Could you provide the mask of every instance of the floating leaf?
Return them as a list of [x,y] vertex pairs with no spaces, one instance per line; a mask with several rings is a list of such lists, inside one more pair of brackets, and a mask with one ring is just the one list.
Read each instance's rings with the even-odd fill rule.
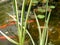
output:
[[54,6],[48,6],[52,9],[54,9],[56,7]]
[[37,17],[41,19],[42,19],[46,16],[42,15],[38,15]]

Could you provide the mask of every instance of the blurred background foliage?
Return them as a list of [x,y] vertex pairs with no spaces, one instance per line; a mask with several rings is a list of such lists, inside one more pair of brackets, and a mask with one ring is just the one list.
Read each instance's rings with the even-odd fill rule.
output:
[[[5,24],[5,18],[6,20],[8,15],[5,13],[13,11],[12,3],[13,5],[12,1],[13,3],[13,0],[3,0],[5,1],[1,0],[0,3],[0,25],[1,25],[3,21]],[[46,0],[40,0],[42,1],[38,0],[33,0],[32,6],[31,10],[38,8],[36,7],[41,7],[42,3],[44,5],[46,2]],[[53,5],[57,7],[56,9],[55,11],[53,9],[53,12],[55,12],[57,10],[58,10],[57,8],[59,8],[60,3],[59,0],[49,0],[49,5]],[[18,0],[18,6],[21,10],[22,1],[23,0]],[[26,7],[28,7],[28,5],[30,1],[31,0],[26,0]],[[59,14],[60,12],[60,11],[57,12],[57,14],[53,13],[54,14],[52,15],[56,15]],[[26,9],[27,11],[27,8]],[[36,10],[36,12],[37,12],[37,11]]]

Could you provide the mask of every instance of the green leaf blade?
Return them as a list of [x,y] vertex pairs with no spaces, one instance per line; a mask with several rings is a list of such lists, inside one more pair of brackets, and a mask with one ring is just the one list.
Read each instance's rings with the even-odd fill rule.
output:
[[39,15],[37,17],[40,19],[42,19],[46,16],[43,15]]

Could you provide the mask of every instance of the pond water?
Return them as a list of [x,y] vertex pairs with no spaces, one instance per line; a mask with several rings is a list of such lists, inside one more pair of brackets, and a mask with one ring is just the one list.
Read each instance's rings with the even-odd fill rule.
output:
[[[50,43],[54,45],[60,45],[60,10],[59,12],[60,8],[60,6],[59,8],[60,2],[59,5],[57,5],[58,6],[54,9],[53,10],[50,18],[48,32],[48,43]],[[6,20],[7,19],[9,19],[11,18],[7,16],[6,12],[9,12],[13,10],[10,8],[10,3],[8,4],[6,3],[5,7],[4,5],[0,5],[0,26],[5,24],[9,24],[11,23],[7,23]],[[29,22],[27,28],[33,38],[37,45],[38,43],[38,32],[37,25],[35,19],[31,19],[27,22]],[[3,26],[4,29],[1,29],[0,27],[0,30],[6,34],[7,33],[9,33],[5,31],[11,30],[9,31],[10,33],[6,35],[10,36],[14,36],[10,34],[12,33],[11,32],[15,34],[18,34],[16,33],[17,29],[15,24],[12,25],[8,25],[8,26],[4,28]],[[6,39],[2,40],[0,38],[0,45],[16,45],[14,44],[13,44],[7,40]],[[30,40],[28,36],[26,36],[25,43],[25,45],[30,45],[28,44],[32,45]],[[42,27],[45,27],[43,26],[44,24],[44,19],[40,20],[42,19],[39,19],[39,22]],[[32,16],[31,16],[32,18],[34,17]],[[2,36],[1,33],[0,36]],[[9,10],[8,11],[8,9],[9,9]],[[8,17],[9,18],[7,18],[7,17]]]

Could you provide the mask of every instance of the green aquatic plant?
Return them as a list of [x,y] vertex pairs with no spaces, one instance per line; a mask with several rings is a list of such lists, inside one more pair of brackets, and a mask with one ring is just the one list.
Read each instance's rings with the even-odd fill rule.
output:
[[[23,17],[25,16],[24,11],[25,13],[25,1],[27,0],[23,0],[22,8],[21,13],[21,22],[19,22],[18,7],[18,6],[17,2],[18,4],[17,0],[13,0],[14,10],[16,17],[16,18],[11,15],[8,15],[13,18],[14,21],[16,21],[17,28],[18,34],[19,42],[17,42],[10,38],[2,32],[0,31],[1,34],[5,37],[6,37],[6,39],[13,43],[17,45],[24,45],[25,38],[26,32],[28,34],[31,40],[33,45],[35,45],[35,43],[32,37],[27,29],[26,29],[28,17],[30,12],[31,6],[33,1],[31,0],[30,1],[30,2],[27,13],[26,18],[26,19]],[[45,16],[40,14],[37,16],[37,14],[36,14],[34,10],[33,12],[37,23],[39,34],[39,45],[47,45],[48,35],[48,25],[50,17],[51,11],[52,10],[50,10],[48,14],[48,15],[47,19],[46,16]],[[41,30],[40,26],[41,27],[39,23],[38,18],[43,19],[44,17],[45,19],[46,17],[44,27],[45,27],[42,32]],[[47,16],[48,8],[48,1],[50,0],[47,0],[46,5],[46,10],[44,9],[39,9],[40,12],[46,12],[46,14]],[[52,8],[52,9],[56,7],[52,6],[50,6],[50,8]],[[34,3],[37,3],[37,1],[35,0]],[[23,20],[24,19],[25,19],[25,21]],[[24,25],[23,26],[23,24],[24,24]]]
[[41,19],[42,19],[46,16],[42,15],[38,15],[37,17]]
[[[13,0],[14,2],[14,9],[16,17],[16,18],[10,15],[9,16],[11,17],[16,21],[17,25],[18,31],[19,43],[10,38],[2,32],[0,31],[1,34],[6,37],[6,39],[15,44],[20,45],[24,45],[25,33],[25,29],[27,33],[31,39],[31,40],[33,44],[34,45],[35,45],[35,44],[30,34],[26,29],[26,24],[30,10],[32,2],[32,0],[31,1],[29,6],[28,11],[26,18],[25,24],[23,28],[23,21],[24,9],[24,5],[25,1],[23,1],[22,9],[21,16],[21,24],[19,21],[18,14],[17,1],[18,0]],[[20,28],[20,26],[21,26],[21,27]]]

